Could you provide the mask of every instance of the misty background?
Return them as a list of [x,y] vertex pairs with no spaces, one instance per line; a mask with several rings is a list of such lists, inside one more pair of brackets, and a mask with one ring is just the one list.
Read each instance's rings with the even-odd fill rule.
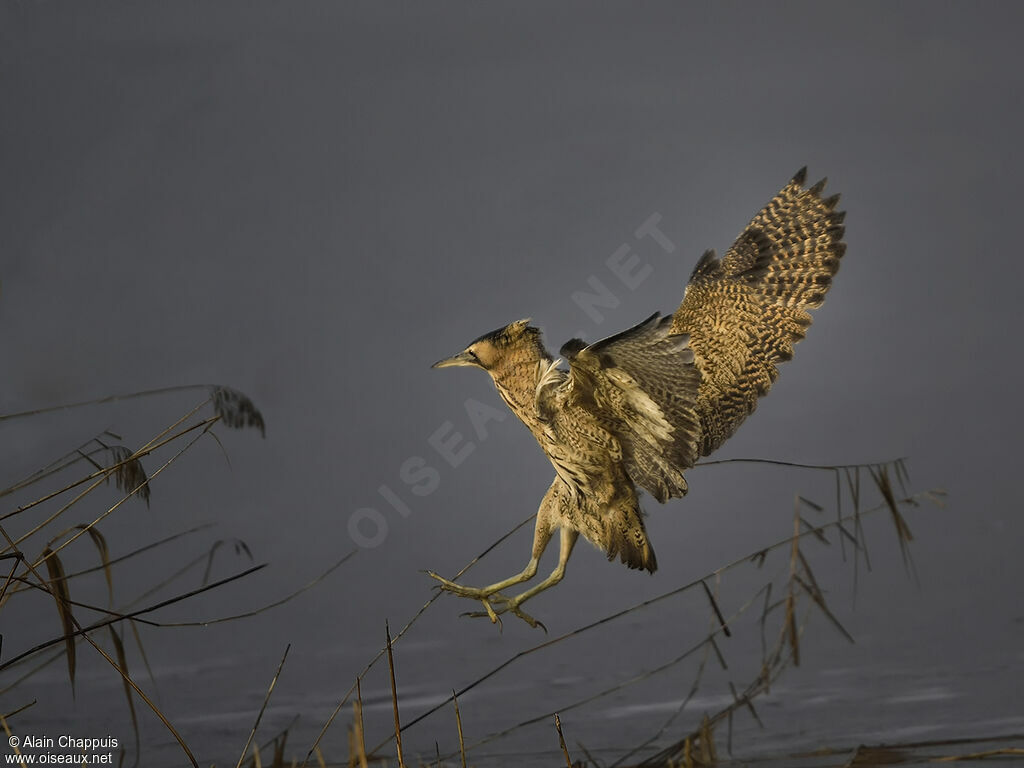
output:
[[[485,374],[428,368],[485,331],[531,316],[553,351],[574,334],[595,340],[678,304],[693,265],[707,247],[723,253],[752,216],[802,165],[844,197],[848,250],[829,297],[769,396],[716,457],[760,457],[817,464],[909,458],[913,489],[946,488],[950,504],[910,514],[915,577],[904,570],[890,522],[880,515],[866,524],[874,570],[861,572],[854,602],[851,567],[830,552],[819,566],[855,646],[816,621],[800,669],[788,672],[744,745],[879,741],[894,720],[912,736],[1021,730],[1024,629],[1019,488],[1021,265],[1021,6],[1011,3],[707,4],[58,3],[21,1],[0,5],[0,300],[1,414],[180,383],[224,383],[248,393],[267,418],[267,436],[218,428],[225,451],[206,438],[153,482],[151,508],[133,500],[103,529],[114,555],[204,522],[216,525],[118,573],[117,596],[126,601],[220,539],[243,539],[264,571],[160,614],[168,620],[199,620],[259,607],[300,587],[354,547],[348,526],[357,510],[373,509],[388,526],[382,541],[285,606],[241,623],[143,632],[162,707],[204,761],[236,758],[286,643],[293,644],[261,735],[302,714],[292,736],[300,756],[391,626],[402,626],[433,593],[423,568],[450,575],[537,507],[553,471],[515,417],[489,421],[482,440],[465,412],[467,399],[505,409]],[[689,496],[662,507],[647,498],[648,526],[661,569],[653,577],[629,571],[581,543],[563,584],[528,605],[555,635],[674,587],[790,533],[795,492],[831,504],[831,476],[737,464],[691,471]],[[695,600],[623,627],[616,636],[531,663],[463,705],[464,726],[478,737],[644,667],[692,627],[706,628],[707,606]],[[445,596],[395,650],[400,694],[410,716],[542,636],[527,627],[458,618],[471,605]],[[4,487],[107,428],[139,446],[203,398],[187,393],[0,423]],[[12,728],[132,738],[120,680],[84,646],[75,698],[60,664],[0,699],[0,711],[39,699]],[[657,727],[608,712],[563,716],[564,727],[589,746],[631,746]],[[13,601],[4,618],[4,657],[61,632],[52,604]],[[531,532],[525,529],[464,579],[478,585],[517,572],[528,558]],[[388,734],[390,701],[380,675],[364,687],[374,743]],[[455,739],[448,711],[407,732],[425,753]],[[651,275],[632,291],[606,265],[624,243]],[[438,490],[419,498],[400,477],[411,456],[438,469]],[[571,299],[594,277],[616,296],[598,322]],[[463,463],[452,468],[430,443],[438,429],[475,445]],[[160,723],[142,710],[144,743],[170,766],[178,760]],[[218,578],[250,565],[226,546],[213,563]],[[633,233],[654,214],[675,251]],[[330,757],[346,753],[341,718],[324,744]],[[558,747],[548,725],[527,737],[539,750]],[[97,561],[86,541],[66,557],[81,568]],[[626,692],[616,707],[658,702],[657,696]],[[382,485],[403,501],[406,516],[387,502]],[[178,586],[198,587],[201,569]]]

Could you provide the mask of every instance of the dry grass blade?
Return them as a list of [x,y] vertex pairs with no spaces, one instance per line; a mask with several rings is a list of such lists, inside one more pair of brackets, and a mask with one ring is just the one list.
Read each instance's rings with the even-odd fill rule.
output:
[[831,546],[831,543],[820,527],[814,525],[801,516],[800,521],[806,529],[820,541],[826,545]]
[[705,581],[701,580],[701,584],[722,630],[726,637],[731,637],[732,634],[719,607],[715,598]]
[[[843,516],[842,511],[842,492],[841,471],[837,467],[834,472],[836,520],[841,534],[846,532],[842,529],[841,521]],[[840,534],[840,545],[842,561],[846,563],[846,549],[844,537]]]
[[0,724],[8,738],[8,742],[12,749],[15,755],[20,755],[22,754],[19,748],[19,741],[13,737],[13,735],[9,727],[6,716],[0,715]]
[[858,509],[860,505],[860,467],[852,467],[845,470],[849,490],[854,508]]
[[907,487],[911,481],[904,457],[893,461],[894,470],[903,495],[907,497],[908,493]]
[[388,623],[386,621],[386,643],[392,698],[395,733],[396,749],[399,768],[405,768],[403,756],[401,736],[401,730],[395,674],[392,645],[392,640]]
[[799,634],[797,628],[795,616],[796,601],[795,594],[795,580],[797,572],[797,566],[800,554],[799,547],[800,531],[799,498],[797,496],[796,508],[794,516],[794,530],[790,561],[790,577],[785,605],[785,623],[788,639],[792,650],[795,666],[799,666]]
[[229,539],[231,540],[218,539],[211,547],[208,553],[207,562],[202,581],[202,584],[206,584],[210,577],[216,552],[224,545],[229,542],[233,544],[236,555],[243,553],[247,555],[250,562],[254,561],[249,547],[240,539]]
[[824,512],[824,507],[809,499],[805,497],[798,495],[797,498],[798,503],[806,506],[810,508],[819,513]]
[[559,743],[566,762],[567,768],[573,768],[573,766],[566,744],[562,730],[559,716],[556,712],[554,716],[554,720],[559,739]]
[[[707,640],[708,644],[713,651],[723,671],[728,671],[728,665],[723,655],[713,634],[708,636]],[[722,623],[721,628],[724,630],[727,625]]]
[[[134,764],[137,765],[141,752],[141,746],[137,715],[134,705],[133,691],[126,679],[122,678],[123,685],[132,724],[136,750],[136,759]],[[115,650],[116,659],[121,668],[127,675],[128,669],[127,660],[122,640],[112,625],[108,627]]]
[[[236,768],[241,768],[243,762],[250,746],[252,743],[259,725],[282,669],[290,649],[290,642],[286,648],[266,693],[260,709],[248,738],[236,765]],[[254,759],[259,765],[259,752],[257,747],[254,752]]]
[[[813,464],[772,459],[743,457],[726,459],[706,460],[698,462],[694,467],[704,467],[737,463],[763,464],[786,467],[834,472],[838,470],[848,470],[867,467],[875,465],[866,463],[856,464]],[[890,464],[903,459],[888,460],[881,463]]]
[[[727,740],[726,745],[727,753],[731,757],[733,753],[733,718],[734,714],[732,710],[729,710],[727,717]],[[732,691],[735,697],[735,690]],[[731,683],[729,687],[733,687]]]
[[265,437],[265,423],[261,413],[247,396],[237,390],[224,386],[212,386],[210,392],[214,409],[225,425],[232,428],[239,429],[251,427],[259,429],[263,437]]
[[[354,745],[355,757],[358,762],[359,768],[368,768],[368,761],[365,749],[364,722],[363,721],[363,704],[361,696],[361,682],[357,677],[357,697],[355,702],[353,702],[353,713]],[[350,760],[350,763],[355,762]]]
[[760,635],[762,655],[762,664],[766,663],[767,655],[767,641],[766,628],[767,620],[770,609],[773,585],[770,581],[766,586],[762,611],[758,622],[759,624]]
[[4,604],[8,590],[17,569],[18,564],[24,560],[24,554],[20,551],[14,551],[16,552],[0,555],[0,560],[8,559],[12,561],[11,568],[5,579],[3,587],[0,591],[0,608]]
[[[753,718],[758,724],[760,728],[764,729],[764,724],[757,712],[750,697],[747,696],[741,697],[738,693],[734,685],[730,680],[729,685],[734,700],[734,704],[746,707]],[[730,729],[732,720],[730,712]]]
[[138,627],[138,622],[129,618],[127,622],[133,634],[134,639],[147,674],[151,683],[157,691],[159,697],[159,692],[154,674],[148,659],[141,637]]
[[296,714],[289,723],[279,732],[258,747],[261,752],[272,748],[274,756],[272,764],[274,768],[285,768],[284,757],[284,752],[288,736],[291,730],[296,724],[301,717]]
[[855,642],[852,636],[838,620],[828,607],[820,590],[808,583],[798,575],[795,578],[796,582],[803,588],[837,630],[851,643]]
[[459,752],[461,760],[461,767],[466,768],[467,764],[465,747],[462,724],[457,697],[454,690],[452,692],[452,698],[454,705],[455,715],[457,727],[459,744]]
[[887,466],[882,465],[871,468],[871,475],[891,514],[902,545],[913,540],[913,536],[905,519],[899,510]]
[[[860,467],[845,468],[848,490],[851,497],[853,509],[853,541],[859,545],[859,551],[863,552],[865,565],[870,572],[871,568],[870,557],[863,529],[861,518],[860,491]],[[859,559],[854,557],[854,586],[855,596],[859,573]]]
[[[849,541],[855,550],[859,549],[859,542],[857,537],[850,533],[838,520],[835,525],[841,535],[840,538],[841,542]],[[845,543],[843,543],[843,551],[844,563],[845,561]]]
[[108,595],[111,603],[113,603],[113,580],[109,554],[109,549],[105,538],[101,532],[95,527],[84,524],[79,524],[76,528],[84,530],[88,533],[99,553],[104,574],[108,589]]
[[855,643],[854,639],[828,607],[823,594],[814,576],[809,564],[801,552],[800,559],[803,571],[807,578],[807,582],[796,574],[796,580],[835,627],[850,643]]
[[279,739],[275,738],[274,743],[273,762],[272,764],[273,768],[284,768],[284,753],[287,740],[287,731],[285,731]]
[[594,766],[594,768],[600,768],[601,764],[586,747],[582,742],[578,741],[576,743],[579,748],[584,754],[587,762],[581,761],[578,763],[586,768],[586,766]]
[[702,721],[700,729],[698,742],[700,749],[702,763],[706,765],[712,765],[717,762],[717,755],[713,735],[713,726],[709,717],[705,715]]
[[49,590],[55,599],[63,631],[69,678],[73,695],[75,687],[76,647],[74,636],[75,632],[75,624],[70,605],[70,595],[62,564],[58,556],[47,545],[42,554],[42,558],[45,562],[49,578]]
[[795,617],[795,598],[792,586],[786,600],[786,627],[787,637],[792,650],[795,666],[799,666],[799,634]]
[[38,699],[34,699],[22,705],[13,710],[3,714],[0,717],[7,720],[36,705]]

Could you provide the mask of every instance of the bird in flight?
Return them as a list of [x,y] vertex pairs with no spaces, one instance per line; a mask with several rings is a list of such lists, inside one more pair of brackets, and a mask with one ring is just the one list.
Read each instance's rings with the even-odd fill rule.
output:
[[[486,611],[469,614],[497,621],[500,614],[510,612],[535,627],[540,623],[520,609],[524,602],[561,581],[577,538],[582,535],[613,560],[617,557],[630,568],[655,572],[658,563],[644,525],[638,497],[642,488],[662,503],[688,492],[684,472],[733,434],[778,377],[777,364],[789,359],[812,320],[807,311],[821,306],[844,253],[844,212],[835,211],[840,195],[822,198],[825,179],[806,189],[804,167],[749,223],[722,259],[707,250],[694,268],[679,308],[670,316],[655,314],[631,328],[592,344],[574,338],[560,348],[568,371],[544,349],[539,330],[522,319],[478,338],[459,354],[436,363],[433,367],[467,366],[481,368],[491,376],[501,398],[531,432],[557,472],[539,507],[530,559],[522,572],[483,588],[467,587],[428,571],[446,592],[481,601]],[[535,576],[542,553],[557,531],[561,540],[558,564],[548,577],[512,598],[502,592]]]

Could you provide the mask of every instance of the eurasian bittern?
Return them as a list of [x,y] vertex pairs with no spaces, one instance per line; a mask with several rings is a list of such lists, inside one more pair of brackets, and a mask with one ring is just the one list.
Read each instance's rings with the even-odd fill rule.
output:
[[[777,364],[789,359],[812,319],[806,310],[820,307],[844,252],[844,213],[835,211],[839,196],[821,198],[825,179],[806,190],[804,168],[753,218],[721,260],[708,250],[697,263],[676,313],[664,318],[657,313],[632,328],[592,344],[573,338],[559,351],[568,361],[568,372],[543,347],[539,330],[523,319],[476,339],[462,352],[433,366],[474,366],[489,372],[502,399],[528,428],[554,466],[557,475],[539,506],[531,558],[521,573],[481,589],[463,586],[430,572],[446,591],[482,601],[491,620],[507,610],[536,627],[537,622],[519,609],[523,602],[559,582],[580,533],[613,559],[617,556],[631,568],[656,571],[656,557],[646,534],[637,488],[645,489],[661,503],[688,492],[683,472],[719,447],[749,415],[777,377]],[[556,530],[560,530],[560,554],[557,566],[547,578],[513,598],[500,592],[534,577],[542,554]]]

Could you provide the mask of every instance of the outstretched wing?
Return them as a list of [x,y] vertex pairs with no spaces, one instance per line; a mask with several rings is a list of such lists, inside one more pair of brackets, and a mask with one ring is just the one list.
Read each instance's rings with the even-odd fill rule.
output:
[[696,406],[700,424],[699,455],[708,455],[732,435],[778,376],[777,364],[792,357],[794,344],[803,337],[812,320],[807,310],[821,305],[844,252],[844,213],[834,211],[840,195],[822,199],[825,179],[808,189],[803,188],[807,169],[802,169],[752,220],[722,260],[711,251],[705,253],[694,270],[682,302],[673,319],[672,333],[688,334],[701,376]]
[[613,336],[590,345],[574,339],[562,347],[561,354],[570,361],[570,370],[563,386],[567,398],[592,414],[600,424],[614,435],[621,446],[624,467],[632,482],[648,490],[659,501],[684,494],[687,488],[682,472],[693,465],[697,455],[698,423],[696,403],[700,374],[696,369],[688,335],[671,333],[672,318],[654,314],[644,322]]

